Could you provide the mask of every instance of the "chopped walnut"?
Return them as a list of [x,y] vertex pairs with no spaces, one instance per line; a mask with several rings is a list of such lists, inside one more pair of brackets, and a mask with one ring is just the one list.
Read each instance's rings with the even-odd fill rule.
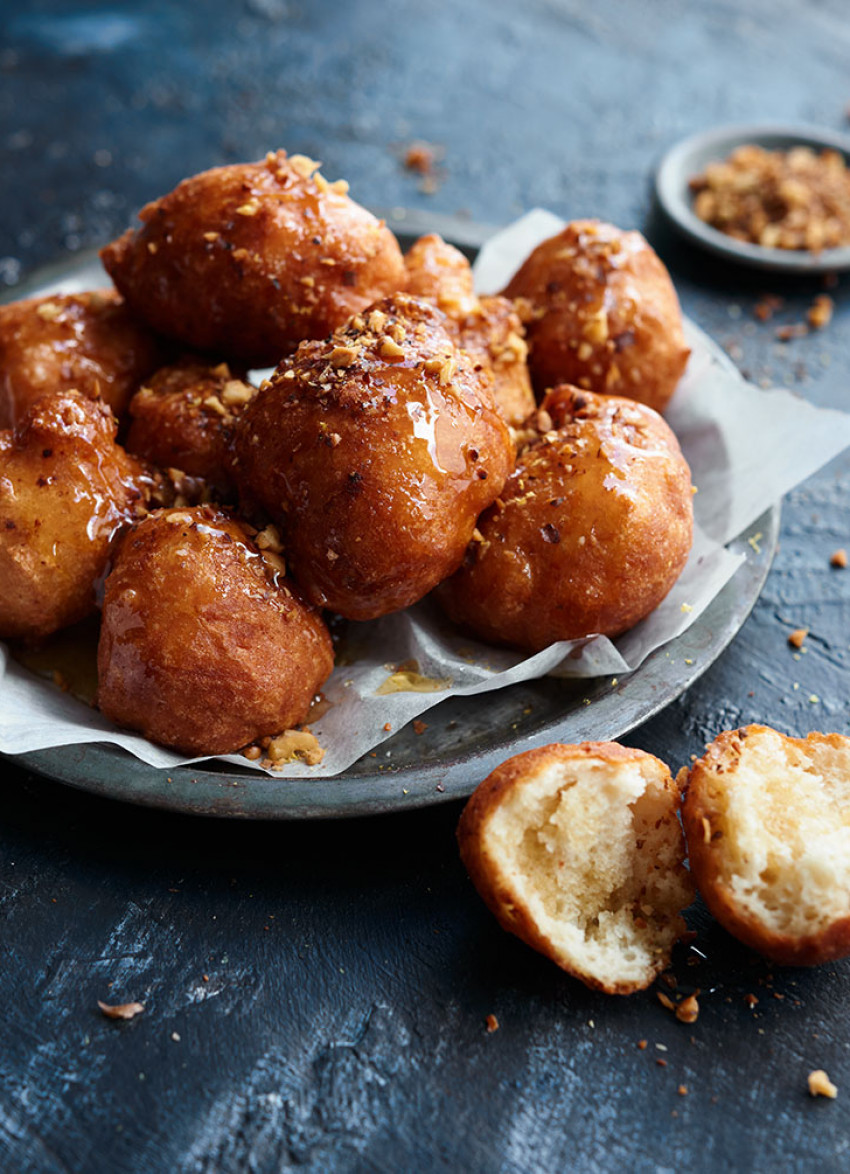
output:
[[822,1096],[831,1099],[836,1099],[838,1091],[837,1086],[833,1084],[824,1070],[814,1070],[808,1074],[808,1090],[811,1096]]
[[250,401],[255,394],[255,387],[238,380],[228,380],[222,389],[220,399],[223,405],[229,408],[237,406],[242,406]]
[[329,360],[332,366],[336,368],[344,368],[352,365],[360,354],[360,347],[353,345],[338,345],[334,347],[329,356]]
[[791,632],[787,639],[789,644],[795,648],[800,649],[805,639],[809,632],[809,629],[805,628],[798,628]]
[[399,358],[404,356],[404,348],[388,336],[384,336],[381,340],[379,349],[382,356],[389,358]]
[[681,1022],[689,1024],[696,1022],[699,1014],[699,1004],[696,996],[692,995],[685,998],[676,1006],[675,1011],[676,1018]]
[[203,405],[222,417],[226,417],[230,414],[222,402],[218,395],[212,394],[204,398]]
[[36,314],[45,321],[51,322],[55,321],[62,316],[63,310],[61,306],[54,302],[49,301],[39,305],[36,309]]
[[817,153],[807,146],[796,146],[787,151],[769,151],[754,145],[742,145],[724,161],[709,164],[703,174],[691,180],[691,189],[695,193],[694,210],[699,218],[735,239],[771,248],[818,251],[850,243],[850,173],[841,154],[833,149]]
[[310,179],[315,171],[317,171],[321,164],[304,155],[296,154],[289,158],[290,165],[303,179]]
[[270,551],[279,555],[284,549],[279,531],[274,525],[269,524],[262,531],[258,532],[255,538],[255,542],[260,550]]
[[833,299],[825,294],[820,294],[814,300],[807,313],[807,320],[812,329],[819,330],[824,329],[832,319],[834,307]]
[[252,217],[256,215],[260,209],[259,201],[253,197],[250,200],[236,208],[237,214],[248,217]]

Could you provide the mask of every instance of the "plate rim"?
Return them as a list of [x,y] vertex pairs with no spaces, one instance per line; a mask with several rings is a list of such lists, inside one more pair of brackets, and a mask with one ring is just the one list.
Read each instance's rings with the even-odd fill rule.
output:
[[816,275],[850,268],[850,245],[829,249],[819,254],[802,251],[774,249],[735,240],[699,219],[693,211],[687,193],[687,181],[693,170],[688,168],[688,161],[698,154],[716,150],[722,159],[735,147],[748,143],[766,146],[792,143],[839,150],[850,165],[850,135],[808,123],[755,122],[726,124],[705,129],[678,141],[666,151],[655,170],[654,187],[656,201],[667,218],[690,241],[727,260],[754,268],[779,273],[803,275]]
[[[572,741],[585,739],[569,727],[578,724],[575,708],[555,723],[492,747],[435,763],[410,764],[369,774],[290,778],[278,778],[245,768],[208,770],[202,762],[171,768],[152,767],[121,748],[108,743],[79,743],[4,756],[7,761],[77,789],[134,804],[195,815],[268,820],[347,818],[412,810],[464,798],[499,763],[516,754],[569,736]],[[655,651],[616,689],[595,698],[589,705],[592,718],[613,716],[608,739],[621,738],[644,723],[686,691],[721,655],[744,624],[761,593],[778,544],[781,505],[777,502],[728,546],[746,553],[746,561],[689,629]],[[390,209],[381,213],[399,237],[411,237],[435,230],[472,254],[495,229],[464,219],[411,210]],[[681,651],[683,665],[695,650],[691,665],[619,721],[615,718],[620,696],[635,680],[648,677],[651,666],[661,666],[674,650]],[[0,299],[15,300],[72,275],[97,260],[97,250],[86,250],[65,261],[40,268]],[[698,659],[700,638],[718,626],[707,659]],[[737,370],[728,355],[706,335],[717,359],[728,369]],[[589,678],[588,691],[599,691],[602,678]],[[747,540],[760,531],[762,545],[759,551]],[[728,608],[732,598],[741,606]]]

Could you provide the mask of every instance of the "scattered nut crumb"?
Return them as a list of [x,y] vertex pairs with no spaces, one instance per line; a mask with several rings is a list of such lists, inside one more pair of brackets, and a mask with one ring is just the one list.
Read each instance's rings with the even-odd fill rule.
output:
[[844,548],[839,548],[830,556],[830,565],[836,568],[846,568],[848,564],[848,557],[847,552]]
[[415,734],[421,736],[428,729],[428,724],[418,719],[413,721],[413,729]]
[[796,324],[789,324],[778,327],[776,331],[776,337],[779,341],[786,342],[799,337],[805,337],[808,333],[808,328],[805,324],[800,323]]
[[819,294],[814,300],[807,313],[807,320],[812,329],[819,330],[824,329],[832,319],[834,307],[833,299],[825,294]]
[[675,1011],[676,1018],[681,1022],[690,1024],[696,1022],[699,1014],[699,1004],[695,994],[685,998],[676,1006]]
[[499,1022],[496,1016],[492,1013],[487,1015],[485,1020],[487,1032],[491,1034],[499,1030]]
[[832,1083],[824,1070],[814,1070],[808,1074],[808,1090],[811,1096],[823,1096],[831,1099],[835,1099],[838,1091],[837,1086]]
[[806,637],[809,633],[809,628],[798,628],[791,632],[787,639],[789,644],[797,649],[801,648]]
[[144,1005],[138,1002],[132,1002],[116,1005],[110,1005],[98,1000],[98,1006],[104,1016],[111,1019],[130,1020],[145,1010]]
[[646,1050],[649,1042],[645,1039],[639,1040],[637,1045],[640,1051]]
[[688,1089],[686,1085],[680,1084],[677,1089],[678,1095],[683,1096],[688,1095]]
[[432,145],[423,141],[415,141],[408,146],[404,158],[404,164],[407,169],[423,175],[430,174],[433,170],[436,159],[436,151]]

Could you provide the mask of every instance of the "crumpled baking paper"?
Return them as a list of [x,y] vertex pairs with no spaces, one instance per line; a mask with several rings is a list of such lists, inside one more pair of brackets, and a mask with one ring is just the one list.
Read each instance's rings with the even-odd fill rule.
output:
[[[348,625],[344,654],[323,691],[331,706],[311,727],[327,753],[319,766],[294,761],[271,773],[281,777],[335,776],[414,718],[451,695],[475,695],[547,674],[575,677],[622,676],[637,668],[648,654],[688,628],[734,574],[746,557],[724,548],[784,494],[850,445],[850,415],[817,408],[785,390],[761,390],[743,379],[706,335],[688,321],[685,332],[693,354],[666,417],[677,435],[699,491],[694,500],[696,523],[694,546],[686,568],[670,595],[647,619],[613,642],[599,636],[588,642],[562,642],[532,656],[478,644],[453,628],[430,601],[373,622]],[[117,744],[152,766],[169,768],[189,761],[134,734],[119,731],[98,712],[20,666],[0,644],[0,752],[11,754],[70,744],[105,742]],[[531,249],[563,226],[561,219],[536,209],[490,240],[482,250],[475,265],[476,285],[482,294],[500,290]],[[426,691],[377,692],[400,665],[414,660]],[[244,768],[250,765],[241,755],[224,758]],[[568,654],[582,644],[580,656]]]

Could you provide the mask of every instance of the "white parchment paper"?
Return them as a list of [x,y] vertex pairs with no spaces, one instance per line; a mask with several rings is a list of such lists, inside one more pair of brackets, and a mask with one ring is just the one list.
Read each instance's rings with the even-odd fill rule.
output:
[[[698,493],[694,501],[697,526],[691,558],[674,590],[652,615],[614,642],[599,637],[583,645],[580,656],[569,656],[575,645],[564,641],[532,656],[478,644],[454,630],[429,601],[374,622],[349,625],[348,648],[355,653],[338,665],[323,691],[331,706],[311,727],[327,753],[318,767],[294,761],[273,772],[278,777],[331,776],[339,773],[413,719],[449,696],[477,694],[547,674],[588,677],[625,674],[637,668],[648,654],[688,628],[732,577],[746,556],[732,554],[724,547],[784,494],[850,445],[850,415],[817,408],[785,390],[762,390],[744,380],[722,360],[715,345],[689,321],[685,330],[693,354],[667,415],[691,468]],[[151,765],[168,768],[189,761],[136,735],[119,731],[98,712],[18,665],[0,644],[0,752],[15,753],[79,743],[108,742],[122,747]],[[482,250],[475,265],[476,285],[483,294],[501,289],[532,247],[561,229],[563,222],[549,213],[536,209],[493,238]],[[416,659],[420,673],[436,683],[430,692],[375,692],[401,663]],[[223,759],[244,767],[250,764],[237,754]]]

